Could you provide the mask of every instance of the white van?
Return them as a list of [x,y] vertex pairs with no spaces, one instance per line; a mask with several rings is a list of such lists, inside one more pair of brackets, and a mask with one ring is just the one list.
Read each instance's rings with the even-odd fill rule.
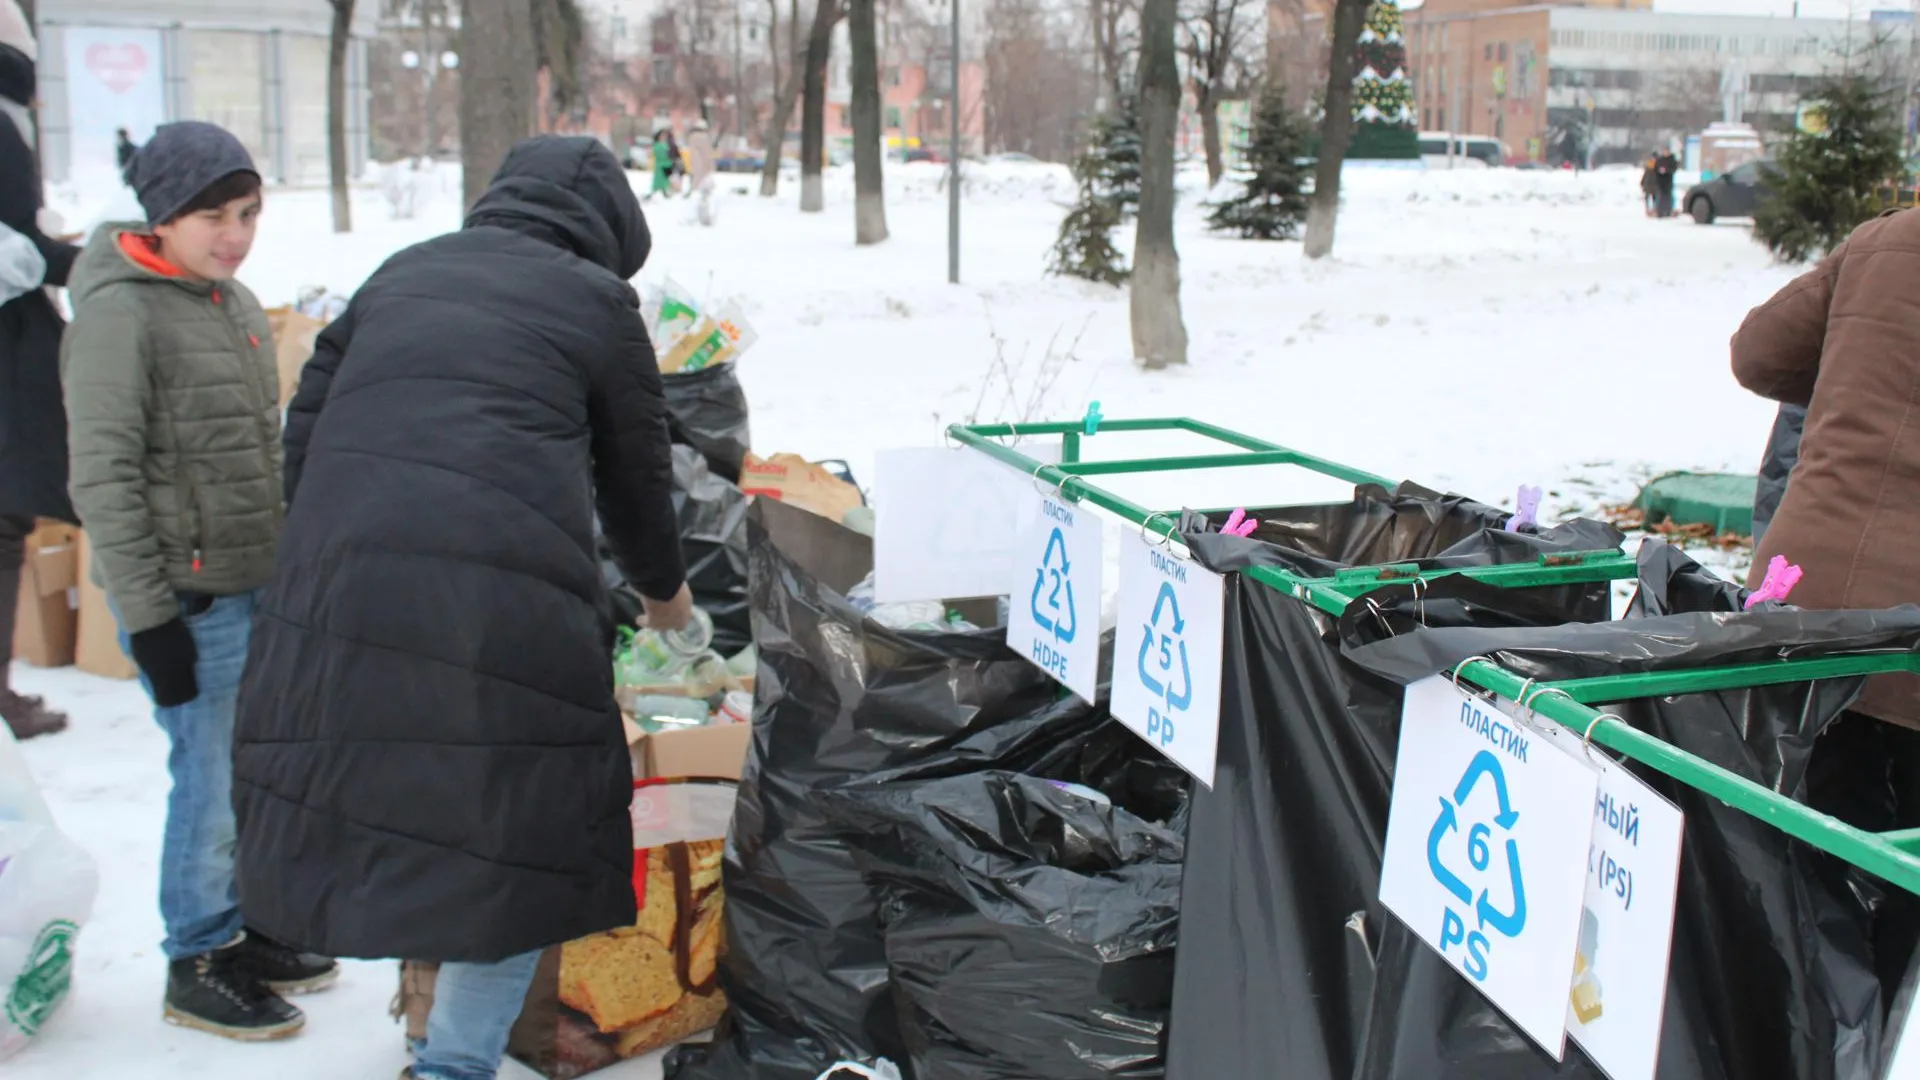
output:
[[1449,163],[1448,144],[1450,138],[1453,144],[1453,168],[1487,168],[1504,166],[1507,159],[1506,149],[1500,141],[1488,136],[1466,135],[1451,135],[1445,132],[1421,132],[1418,137],[1422,161],[1430,168],[1447,168]]

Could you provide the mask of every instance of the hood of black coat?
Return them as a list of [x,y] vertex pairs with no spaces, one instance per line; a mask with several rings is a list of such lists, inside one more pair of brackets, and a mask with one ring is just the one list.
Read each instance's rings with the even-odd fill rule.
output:
[[617,158],[591,137],[542,135],[522,141],[511,150],[488,187],[467,216],[466,226],[495,226],[521,232],[561,246],[629,280],[643,267],[650,250],[650,235],[641,207]]

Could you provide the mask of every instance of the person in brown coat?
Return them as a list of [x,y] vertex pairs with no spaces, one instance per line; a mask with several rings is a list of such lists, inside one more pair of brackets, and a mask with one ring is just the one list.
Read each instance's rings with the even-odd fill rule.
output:
[[[1732,340],[1732,368],[1740,384],[1765,398],[1807,408],[1799,459],[1778,510],[1755,553],[1751,584],[1757,587],[1771,558],[1779,554],[1805,571],[1788,602],[1813,610],[1886,608],[1920,601],[1920,288],[1920,211],[1895,211],[1865,223],[1820,263],[1751,312]],[[1809,763],[1808,802],[1848,822],[1875,831],[1920,826],[1920,695],[1920,677],[1901,674],[1871,678],[1851,711],[1823,734]],[[1889,888],[1890,898],[1874,929],[1882,979],[1896,985],[1920,930],[1920,910],[1905,893]]]

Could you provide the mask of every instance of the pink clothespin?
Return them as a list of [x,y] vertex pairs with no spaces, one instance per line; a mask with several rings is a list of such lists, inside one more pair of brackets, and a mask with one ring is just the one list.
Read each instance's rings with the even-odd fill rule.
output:
[[1543,493],[1541,488],[1522,485],[1518,490],[1516,498],[1516,511],[1504,527],[1505,531],[1517,532],[1524,528],[1538,528],[1538,509]]
[[1255,519],[1248,517],[1244,508],[1236,508],[1221,529],[1222,535],[1228,535],[1245,538],[1257,529],[1259,522]]
[[1768,570],[1759,588],[1753,591],[1744,604],[1744,610],[1750,610],[1764,602],[1784,602],[1803,575],[1802,567],[1788,563],[1784,556],[1774,556],[1769,563]]

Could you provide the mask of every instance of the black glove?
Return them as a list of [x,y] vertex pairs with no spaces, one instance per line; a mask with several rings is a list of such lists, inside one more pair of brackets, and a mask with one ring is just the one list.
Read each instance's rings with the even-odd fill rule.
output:
[[196,674],[197,647],[190,630],[181,619],[177,618],[157,627],[131,634],[129,641],[131,656],[149,681],[155,704],[162,708],[189,704],[199,696]]

